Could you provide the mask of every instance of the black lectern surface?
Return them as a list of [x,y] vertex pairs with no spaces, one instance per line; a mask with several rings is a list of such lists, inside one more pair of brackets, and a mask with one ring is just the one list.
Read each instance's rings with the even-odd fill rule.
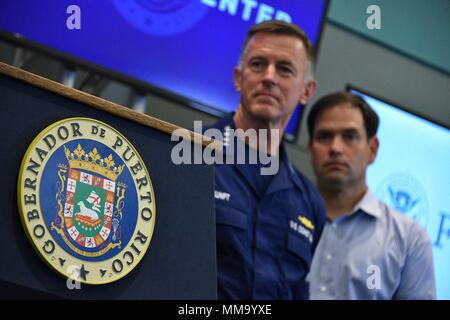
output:
[[[171,149],[178,142],[172,142],[165,122],[166,132],[144,124],[149,117],[44,79],[0,63],[0,119],[1,123],[0,146],[1,181],[0,200],[2,207],[0,214],[0,286],[7,290],[0,290],[1,298],[45,298],[58,297],[72,299],[216,299],[216,290],[215,226],[214,211],[214,167],[205,165],[174,165],[171,160]],[[17,193],[18,174],[23,157],[32,140],[44,129],[57,121],[74,117],[86,117],[102,121],[120,131],[138,150],[149,171],[153,185],[156,203],[156,216],[154,232],[148,250],[138,265],[129,274],[114,282],[101,285],[81,284],[81,289],[68,289],[66,280],[47,266],[34,249],[27,238],[19,217]],[[117,114],[131,114],[130,120]],[[98,108],[103,104],[108,108]],[[87,104],[86,99],[93,103]]]

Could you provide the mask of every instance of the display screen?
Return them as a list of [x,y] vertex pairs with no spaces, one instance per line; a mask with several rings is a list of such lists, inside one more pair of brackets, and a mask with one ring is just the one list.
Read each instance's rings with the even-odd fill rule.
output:
[[380,146],[376,160],[369,168],[367,175],[368,185],[378,198],[392,207],[412,218],[423,226],[427,231],[432,243],[437,292],[437,299],[450,299],[450,142],[450,129],[407,111],[403,108],[388,103],[355,89],[350,89],[351,92],[362,96],[365,100],[377,113],[380,119],[378,134]]
[[[0,29],[11,34],[19,34],[25,38],[58,51],[95,64],[103,68],[140,80],[198,103],[191,104],[217,115],[235,110],[238,104],[238,97],[232,81],[233,69],[239,59],[241,47],[248,29],[255,23],[270,19],[276,19],[294,22],[303,28],[313,43],[317,45],[328,0],[130,0],[95,1],[91,0],[45,0],[39,1],[16,0],[0,2]],[[301,110],[297,110],[287,129],[287,135],[291,137],[296,135]]]

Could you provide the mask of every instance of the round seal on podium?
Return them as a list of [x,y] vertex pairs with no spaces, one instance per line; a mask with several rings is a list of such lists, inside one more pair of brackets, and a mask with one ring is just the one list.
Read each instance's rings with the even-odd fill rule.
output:
[[94,119],[86,118],[68,118],[52,124],[37,135],[28,148],[22,161],[18,182],[18,203],[21,221],[29,239],[41,258],[53,269],[62,276],[87,284],[106,284],[122,278],[134,269],[143,258],[150,244],[154,230],[156,213],[155,196],[149,172],[145,163],[133,145],[118,131],[109,125]]

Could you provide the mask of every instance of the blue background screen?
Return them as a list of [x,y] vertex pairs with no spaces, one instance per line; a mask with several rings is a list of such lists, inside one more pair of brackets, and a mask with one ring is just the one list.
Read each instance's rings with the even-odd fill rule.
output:
[[[238,97],[232,81],[233,68],[237,63],[246,32],[255,23],[272,18],[292,21],[303,28],[313,43],[317,44],[321,26],[328,0],[149,0],[118,0],[104,1],[82,0],[45,0],[41,1],[15,0],[0,3],[0,29],[10,33],[18,33],[26,38],[62,52],[175,93],[206,106],[226,112],[234,110],[238,104]],[[71,14],[66,12],[69,5],[78,5],[81,13],[81,30],[71,30],[65,25]],[[287,134],[296,135],[298,118],[302,113],[297,111],[287,130]]]

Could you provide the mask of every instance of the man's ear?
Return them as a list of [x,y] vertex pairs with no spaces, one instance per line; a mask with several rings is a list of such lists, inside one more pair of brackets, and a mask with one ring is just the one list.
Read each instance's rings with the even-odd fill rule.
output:
[[234,70],[233,71],[233,78],[236,91],[239,92],[241,91],[241,77],[242,71],[240,66],[235,66]]
[[379,140],[377,136],[375,136],[369,140],[369,164],[371,164],[375,161],[379,147]]
[[317,88],[317,81],[315,80],[310,80],[310,81],[306,83],[303,89],[303,91],[300,97],[299,102],[300,104],[304,105],[315,95]]

